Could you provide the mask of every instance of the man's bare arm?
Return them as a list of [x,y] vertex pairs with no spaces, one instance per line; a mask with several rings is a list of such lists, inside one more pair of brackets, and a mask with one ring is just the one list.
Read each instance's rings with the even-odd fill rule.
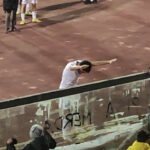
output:
[[91,62],[93,66],[97,66],[101,65],[110,64],[118,60],[115,58],[114,59],[101,61],[93,61]]
[[90,66],[88,65],[80,65],[82,66],[78,65],[73,65],[75,66],[71,66],[70,69],[71,70],[73,71],[78,70],[82,70]]

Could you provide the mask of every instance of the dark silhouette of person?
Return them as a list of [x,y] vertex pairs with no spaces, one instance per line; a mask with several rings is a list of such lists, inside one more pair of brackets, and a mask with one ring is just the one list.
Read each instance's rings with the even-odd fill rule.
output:
[[[16,29],[15,24],[16,26],[16,15],[18,4],[18,0],[3,0],[3,8],[6,14],[5,21],[6,23],[6,27],[5,31],[6,33],[10,32],[10,31],[15,31]],[[10,29],[10,25],[11,19],[12,21],[12,23],[11,30]],[[12,14],[12,19],[11,18],[11,12]]]

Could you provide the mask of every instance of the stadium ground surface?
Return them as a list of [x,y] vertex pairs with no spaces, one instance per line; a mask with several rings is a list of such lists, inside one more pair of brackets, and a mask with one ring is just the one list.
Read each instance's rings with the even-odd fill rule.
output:
[[19,15],[17,19],[17,26],[19,31],[6,34],[4,32],[4,15],[2,9],[2,5],[0,5],[0,83],[0,99],[2,100],[11,98],[53,90],[59,87],[62,72],[67,62],[73,60],[79,59],[96,60],[102,60],[114,58],[119,60],[111,65],[107,65],[95,68],[90,74],[84,75],[80,78],[79,83],[80,84],[112,78],[140,72],[146,71],[150,64],[149,55],[150,57],[150,21],[149,4],[150,0],[101,0],[96,4],[86,5],[81,2],[83,1],[75,0],[39,0],[38,9],[39,18],[43,21],[38,24],[31,23],[31,17],[27,17],[27,24],[23,25],[19,25],[20,17]]

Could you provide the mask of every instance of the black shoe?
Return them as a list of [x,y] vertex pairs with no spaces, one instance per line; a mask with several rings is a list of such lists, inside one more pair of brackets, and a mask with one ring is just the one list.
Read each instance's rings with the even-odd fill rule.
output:
[[12,27],[12,31],[11,29],[12,32],[17,31],[17,28],[16,27]]

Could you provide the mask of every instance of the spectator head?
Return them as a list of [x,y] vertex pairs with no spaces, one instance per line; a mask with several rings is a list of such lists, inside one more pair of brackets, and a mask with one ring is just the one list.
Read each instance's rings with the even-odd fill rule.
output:
[[9,144],[13,144],[11,145],[17,144],[17,139],[12,137],[13,138],[9,138],[6,143]]
[[12,138],[12,142],[13,146],[14,144],[18,144],[16,143],[18,142],[16,138]]
[[149,141],[150,135],[143,130],[142,130],[138,132],[137,137],[137,141],[140,142],[146,142],[148,139]]
[[85,72],[88,73],[91,71],[92,66],[91,62],[87,61],[88,60],[84,60],[79,63],[80,66],[84,65],[88,65],[88,67],[82,70]]
[[43,127],[38,124],[34,124],[30,129],[29,135],[30,133],[30,138],[33,139],[37,138],[43,135]]

